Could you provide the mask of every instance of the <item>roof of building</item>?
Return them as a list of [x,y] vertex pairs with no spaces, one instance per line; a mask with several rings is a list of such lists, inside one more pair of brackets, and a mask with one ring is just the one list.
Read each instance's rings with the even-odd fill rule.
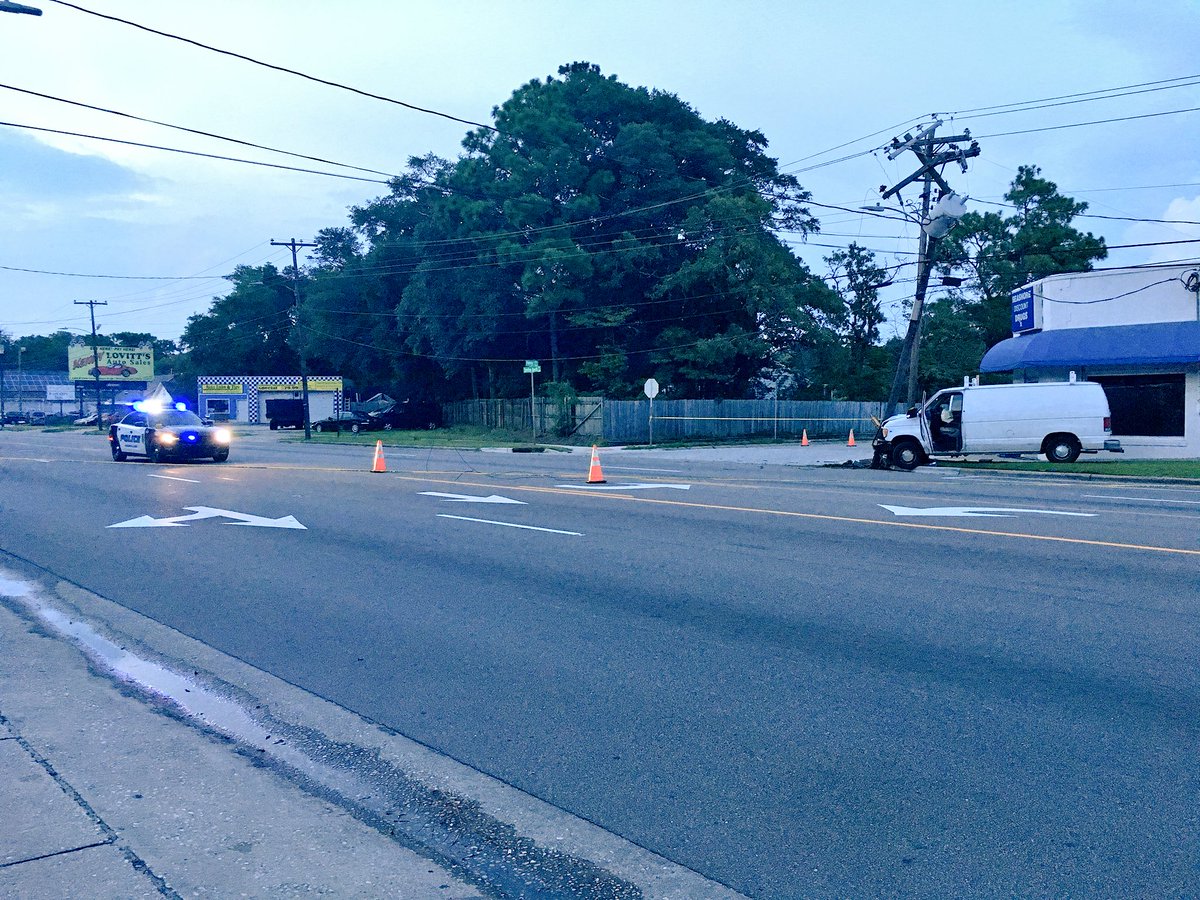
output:
[[1072,366],[1155,366],[1200,363],[1200,321],[1173,322],[1051,330],[1018,336],[1002,341],[988,350],[980,365],[980,372],[1001,372],[1021,369]]

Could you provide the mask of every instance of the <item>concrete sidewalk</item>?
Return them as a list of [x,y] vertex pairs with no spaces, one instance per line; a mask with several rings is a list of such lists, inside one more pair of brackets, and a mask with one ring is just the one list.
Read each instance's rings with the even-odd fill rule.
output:
[[0,853],[0,895],[7,898],[294,897],[314,895],[343,897],[462,898],[482,896],[476,889],[333,804],[305,792],[220,739],[186,725],[122,691],[117,683],[92,671],[78,648],[52,636],[4,602],[0,602]]
[[[635,446],[602,447],[599,451],[603,462],[633,459],[642,462],[652,461],[667,466],[672,462],[697,461],[757,466],[774,465],[792,467],[842,465],[850,461],[863,461],[869,463],[872,457],[871,435],[864,440],[856,440],[856,446],[849,446],[847,441],[813,441],[806,448],[798,442],[777,444],[751,444],[684,448]],[[555,447],[575,453],[591,453],[591,447]]]
[[136,612],[0,553],[0,898],[259,897],[461,898],[519,896],[684,900],[725,900],[742,896],[632,842]]

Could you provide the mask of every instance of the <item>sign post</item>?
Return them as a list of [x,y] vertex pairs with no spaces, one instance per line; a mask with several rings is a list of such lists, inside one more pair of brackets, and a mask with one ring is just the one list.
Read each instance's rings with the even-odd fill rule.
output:
[[649,445],[653,447],[653,423],[654,419],[653,412],[653,402],[658,393],[660,388],[658,383],[654,378],[650,378],[645,382],[644,391],[650,402],[649,417]]
[[540,362],[537,360],[526,360],[523,372],[530,374],[531,388],[531,420],[532,442],[536,447],[536,436],[537,432],[536,413],[535,385],[534,378],[535,374],[541,372]]

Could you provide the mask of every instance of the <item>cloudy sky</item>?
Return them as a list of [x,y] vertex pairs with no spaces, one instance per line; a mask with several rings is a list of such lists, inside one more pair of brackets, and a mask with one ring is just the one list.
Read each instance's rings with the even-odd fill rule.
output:
[[[514,0],[415,2],[400,0],[208,0],[197,2],[150,0],[22,0],[45,11],[41,17],[0,13],[0,290],[0,329],[14,336],[88,329],[87,309],[74,300],[106,300],[96,313],[101,327],[178,338],[189,316],[206,310],[234,265],[291,262],[270,240],[310,239],[319,228],[347,225],[346,210],[385,192],[384,185],[259,167],[57,134],[34,127],[355,174],[70,105],[67,100],[382,172],[399,173],[412,155],[455,156],[468,126],[269,69],[83,11],[102,14],[478,123],[522,84],[552,74],[564,63],[585,59],[625,82],[676,93],[708,119],[724,118],[767,135],[770,153],[823,203],[859,209],[914,169],[914,157],[868,152],[938,112],[945,120],[941,135],[969,129],[983,149],[964,174],[951,167],[946,176],[980,210],[994,209],[1020,164],[1033,164],[1097,216],[1076,223],[1114,245],[1154,244],[1111,251],[1107,266],[1198,258],[1200,243],[1161,244],[1200,236],[1200,2],[1179,0],[1143,3],[1102,0],[859,2],[656,0]],[[818,210],[823,233],[797,252],[823,274],[822,257],[853,240],[878,251],[886,264],[912,259],[916,229],[864,215]]]

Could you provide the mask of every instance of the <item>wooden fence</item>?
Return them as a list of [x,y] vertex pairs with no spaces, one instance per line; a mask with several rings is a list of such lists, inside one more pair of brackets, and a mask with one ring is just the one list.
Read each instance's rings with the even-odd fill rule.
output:
[[[538,437],[550,439],[574,435],[601,439],[602,417],[600,411],[604,401],[599,397],[578,397],[572,402],[561,402],[547,398],[537,398],[535,413]],[[461,401],[442,405],[445,426],[468,425],[531,434],[532,424],[529,398],[522,399]]]
[[[876,429],[871,417],[885,418],[886,403],[837,401],[708,400],[671,400],[653,402],[653,438],[655,442],[673,440],[759,438],[799,439],[805,431],[810,439],[846,439],[851,429],[859,438],[872,436]],[[650,439],[650,400],[634,401],[605,401],[603,416],[603,438],[610,443],[647,443]]]

